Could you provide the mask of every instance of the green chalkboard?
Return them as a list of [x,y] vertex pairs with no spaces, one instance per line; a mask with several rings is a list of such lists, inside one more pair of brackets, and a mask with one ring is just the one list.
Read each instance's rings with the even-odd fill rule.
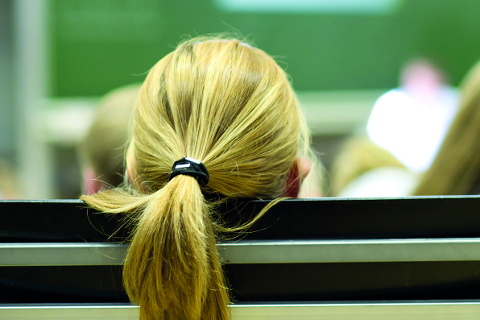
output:
[[465,73],[480,57],[480,0],[397,0],[397,5],[385,12],[353,12],[310,10],[226,10],[218,0],[49,0],[50,29],[51,33],[52,97],[99,96],[116,87],[130,83],[142,81],[146,73],[153,64],[173,49],[182,38],[210,33],[233,32],[253,40],[254,44],[274,56],[292,77],[295,89],[300,91],[368,89],[396,87],[399,69],[406,60],[416,56],[433,57],[449,73],[453,84],[457,85]]

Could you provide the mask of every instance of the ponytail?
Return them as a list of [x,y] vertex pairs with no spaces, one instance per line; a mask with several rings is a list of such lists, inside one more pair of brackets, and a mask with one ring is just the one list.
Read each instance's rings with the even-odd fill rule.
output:
[[178,176],[156,192],[139,217],[125,263],[123,275],[125,288],[132,302],[140,306],[141,319],[228,319],[227,307],[229,300],[220,265],[207,206],[197,182],[194,178],[186,176]]
[[[132,303],[140,305],[140,319],[229,319],[228,308],[229,298],[215,243],[215,238],[209,213],[209,209],[196,179],[189,176],[179,175],[153,194],[144,198],[143,209],[136,220],[133,232],[133,236],[124,265],[123,276],[125,289]],[[83,196],[82,199],[92,206],[103,211],[117,212],[122,210],[114,210],[96,206],[95,196]],[[121,191],[110,190],[105,193],[113,196]],[[124,200],[124,208],[132,205],[126,205]],[[107,202],[115,204],[115,200]],[[119,198],[118,193],[114,198]]]

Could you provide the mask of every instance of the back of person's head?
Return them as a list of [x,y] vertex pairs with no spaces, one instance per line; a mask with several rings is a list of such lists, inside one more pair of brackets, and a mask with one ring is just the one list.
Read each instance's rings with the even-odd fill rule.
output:
[[338,196],[343,189],[351,182],[365,173],[371,170],[382,167],[388,167],[405,168],[405,166],[388,151],[374,143],[366,136],[357,136],[349,139],[345,142],[340,153],[336,158],[332,166],[331,181],[331,196]]
[[[125,191],[114,189],[81,198],[100,211],[116,213],[129,212],[135,223],[133,239],[125,261],[123,278],[126,290],[132,302],[140,305],[141,319],[229,319],[227,306],[230,299],[215,244],[215,236],[219,230],[227,231],[211,216],[219,199],[240,198],[274,198],[298,192],[302,171],[296,158],[308,152],[309,134],[295,96],[285,73],[265,52],[234,39],[208,38],[197,38],[181,44],[152,68],[141,88],[131,128],[132,138],[128,152],[127,169],[134,191]],[[186,156],[202,162],[208,171],[209,179],[207,186],[201,186],[195,177],[181,174],[169,180],[173,164]]]
[[140,84],[133,84],[116,89],[108,93],[100,102],[97,107],[93,121],[86,135],[79,145],[79,156],[82,168],[84,188],[84,192],[88,194],[95,193],[108,186],[118,186],[123,182],[123,178],[125,171],[125,163],[124,156],[128,141],[128,131],[129,123],[132,117],[133,110],[140,88]]
[[465,78],[461,86],[460,101],[459,109],[433,163],[428,170],[424,173],[418,186],[414,193],[416,195],[454,195],[469,194],[475,182],[480,177],[480,145],[478,142],[480,138],[480,63],[477,63],[471,70]]

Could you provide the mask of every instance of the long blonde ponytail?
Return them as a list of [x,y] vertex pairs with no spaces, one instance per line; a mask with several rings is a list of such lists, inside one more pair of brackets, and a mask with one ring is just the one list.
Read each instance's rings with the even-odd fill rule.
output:
[[[124,282],[126,290],[132,302],[147,307],[141,309],[141,319],[227,319],[225,306],[229,303],[215,245],[214,237],[209,216],[209,211],[197,182],[194,178],[186,176],[178,176],[157,192],[141,214],[124,266]],[[213,307],[204,308],[205,303]]]

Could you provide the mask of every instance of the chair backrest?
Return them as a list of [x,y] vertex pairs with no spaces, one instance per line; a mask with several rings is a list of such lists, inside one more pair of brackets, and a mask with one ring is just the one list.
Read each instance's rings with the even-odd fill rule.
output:
[[[353,317],[370,312],[368,305],[381,306],[384,313],[435,314],[441,310],[454,316],[480,315],[480,266],[480,197],[476,196],[357,199],[330,198],[286,200],[277,204],[248,232],[235,239],[225,239],[217,244],[235,302],[231,312],[235,319],[252,318],[288,319],[289,315],[301,319],[311,319],[331,315]],[[108,216],[89,209],[80,200],[53,200],[49,201],[0,201],[0,316],[19,315],[42,317],[42,313],[53,312],[60,317],[65,316],[68,305],[85,317],[101,310],[114,319],[115,310],[129,318],[138,318],[137,310],[130,306],[122,287],[121,272],[127,246],[128,229],[120,216]],[[229,203],[222,209],[224,222],[234,225],[249,220],[269,202],[252,200]]]

